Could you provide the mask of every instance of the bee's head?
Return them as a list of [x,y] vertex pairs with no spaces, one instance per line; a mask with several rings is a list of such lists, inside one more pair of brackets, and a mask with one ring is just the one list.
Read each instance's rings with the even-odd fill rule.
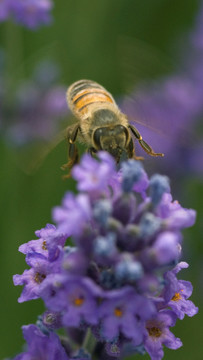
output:
[[126,149],[128,144],[130,135],[128,130],[125,126],[121,125],[108,125],[110,126],[106,126],[98,128],[93,132],[93,145],[96,151],[103,150],[109,152],[115,159],[118,164],[123,153],[126,153]]

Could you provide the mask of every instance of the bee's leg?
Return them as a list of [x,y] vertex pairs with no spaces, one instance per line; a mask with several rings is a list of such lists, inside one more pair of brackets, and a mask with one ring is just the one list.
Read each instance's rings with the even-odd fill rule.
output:
[[138,138],[139,143],[146,153],[147,153],[152,156],[159,156],[163,157],[165,155],[162,153],[155,153],[151,147],[143,140],[141,134],[139,132],[134,126],[130,125],[129,126],[129,127],[133,134],[136,138],[137,140]]
[[[68,145],[68,162],[61,167],[62,170],[64,170],[68,168],[70,169],[77,163],[79,159],[79,155],[77,145],[76,147],[75,142],[77,138],[78,132],[80,128],[79,124],[75,125],[77,126],[72,127],[68,127],[67,135]],[[66,178],[70,177],[69,173],[68,175],[65,175],[64,178]]]
[[132,137],[131,139],[128,146],[127,150],[128,156],[128,158],[132,158],[138,160],[144,160],[144,158],[140,156],[136,156],[135,153],[135,146],[133,142]]

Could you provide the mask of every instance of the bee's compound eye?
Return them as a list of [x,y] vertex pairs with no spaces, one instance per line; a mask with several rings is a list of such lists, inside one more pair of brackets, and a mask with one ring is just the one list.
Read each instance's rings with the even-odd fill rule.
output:
[[116,131],[116,134],[119,134],[126,131],[127,129],[122,125],[117,125],[116,127],[115,125],[114,131]]
[[129,137],[129,133],[126,127],[122,125],[117,125],[115,128],[117,136],[118,135],[124,133],[126,137],[126,141],[127,141]]

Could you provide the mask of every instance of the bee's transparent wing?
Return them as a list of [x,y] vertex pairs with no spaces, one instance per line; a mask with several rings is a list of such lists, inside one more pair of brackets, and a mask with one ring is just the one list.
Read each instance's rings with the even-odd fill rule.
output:
[[[16,148],[15,151],[15,161],[20,169],[25,173],[28,175],[33,175],[41,166],[45,160],[46,158],[54,148],[58,146],[62,141],[65,141],[67,131],[68,130],[64,129],[59,132],[59,133],[52,137],[50,141],[48,143],[44,140],[36,140],[21,147]],[[63,164],[59,164],[59,166],[61,165]]]
[[174,61],[160,51],[142,41],[133,38],[123,37],[119,41],[118,51],[121,62],[121,74],[123,74],[123,86],[125,90],[125,94],[120,100],[119,105],[123,113],[125,113],[132,125],[138,128],[142,135],[152,146],[157,148],[157,143],[163,144],[164,149],[158,148],[157,151],[164,152],[171,148],[170,144],[179,146],[181,143],[183,146],[192,144],[192,140],[195,135],[192,135],[188,129],[187,124],[188,117],[187,115],[189,102],[193,96],[193,86],[184,71],[178,71],[177,66]]
[[[3,103],[5,136],[4,137],[6,141],[13,150],[13,157],[18,166],[27,174],[32,174],[39,168],[48,154],[64,139],[67,126],[71,125],[74,121],[67,106],[66,99],[66,94],[67,86],[60,84],[60,70],[57,66],[56,57],[57,42],[55,41],[50,44],[41,47],[30,56],[19,63],[13,75],[9,74],[8,69],[5,68],[4,84]],[[24,76],[28,71],[29,68],[30,75]]]
[[150,82],[172,72],[176,66],[171,58],[165,53],[144,41],[136,38],[132,38],[127,36],[120,36],[118,39],[118,57],[120,60],[119,64],[120,66],[121,81],[126,93],[130,94],[135,87],[144,82]]
[[48,44],[42,46],[33,53],[26,58],[20,59],[20,54],[16,65],[15,69],[9,67],[11,62],[9,59],[10,54],[7,55],[6,60],[8,64],[6,65],[4,70],[5,74],[5,80],[4,84],[5,88],[5,92],[13,95],[16,90],[16,88],[23,79],[25,80],[28,70],[35,69],[35,73],[36,77],[41,75],[46,83],[46,79],[46,78],[51,76],[52,78],[57,75],[56,70],[52,67],[48,74],[45,68],[43,70],[43,74],[38,71],[37,65],[41,62],[49,62],[49,59],[51,59],[50,63],[56,61],[56,58],[58,43],[57,41],[53,41]]

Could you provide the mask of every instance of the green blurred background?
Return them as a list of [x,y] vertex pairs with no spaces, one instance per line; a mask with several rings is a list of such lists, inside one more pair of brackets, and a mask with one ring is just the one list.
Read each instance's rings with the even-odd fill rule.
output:
[[[194,0],[106,0],[100,1],[84,0],[56,0],[53,13],[54,21],[51,26],[43,27],[36,31],[30,31],[22,27],[9,23],[0,24],[0,46],[7,51],[7,66],[6,70],[12,80],[11,96],[17,85],[24,78],[29,78],[34,66],[42,59],[54,59],[61,69],[61,83],[67,85],[81,78],[89,78],[99,82],[115,95],[119,96],[124,93],[123,81],[120,70],[120,58],[118,50],[120,39],[126,36],[142,40],[176,63],[177,48],[183,35],[192,29],[201,2]],[[59,204],[65,191],[74,187],[73,181],[62,181],[60,165],[66,162],[66,147],[63,142],[51,152],[37,173],[32,176],[25,175],[16,165],[14,152],[2,139],[0,145],[0,183],[1,213],[0,238],[1,294],[0,359],[8,357],[20,352],[23,341],[20,327],[24,324],[35,323],[37,316],[44,311],[43,303],[39,300],[18,304],[17,299],[23,288],[12,285],[12,274],[21,274],[26,266],[23,255],[18,252],[19,245],[35,238],[34,231],[43,227],[47,222],[51,222],[51,210],[54,206]],[[190,264],[190,268],[183,274],[184,278],[193,282],[194,288],[192,299],[199,308],[203,301],[203,278],[201,232],[201,221],[203,192],[201,182],[196,179],[184,180],[182,186],[182,193],[184,206],[197,209],[199,213],[197,224],[194,228],[185,231],[185,241],[186,257]],[[184,346],[176,351],[165,349],[165,359],[182,360],[203,360],[202,334],[203,330],[201,312],[192,319],[187,317],[182,321],[178,320],[174,332],[176,336],[182,339]],[[143,358],[136,355],[137,359]],[[145,359],[150,358],[146,354]]]

